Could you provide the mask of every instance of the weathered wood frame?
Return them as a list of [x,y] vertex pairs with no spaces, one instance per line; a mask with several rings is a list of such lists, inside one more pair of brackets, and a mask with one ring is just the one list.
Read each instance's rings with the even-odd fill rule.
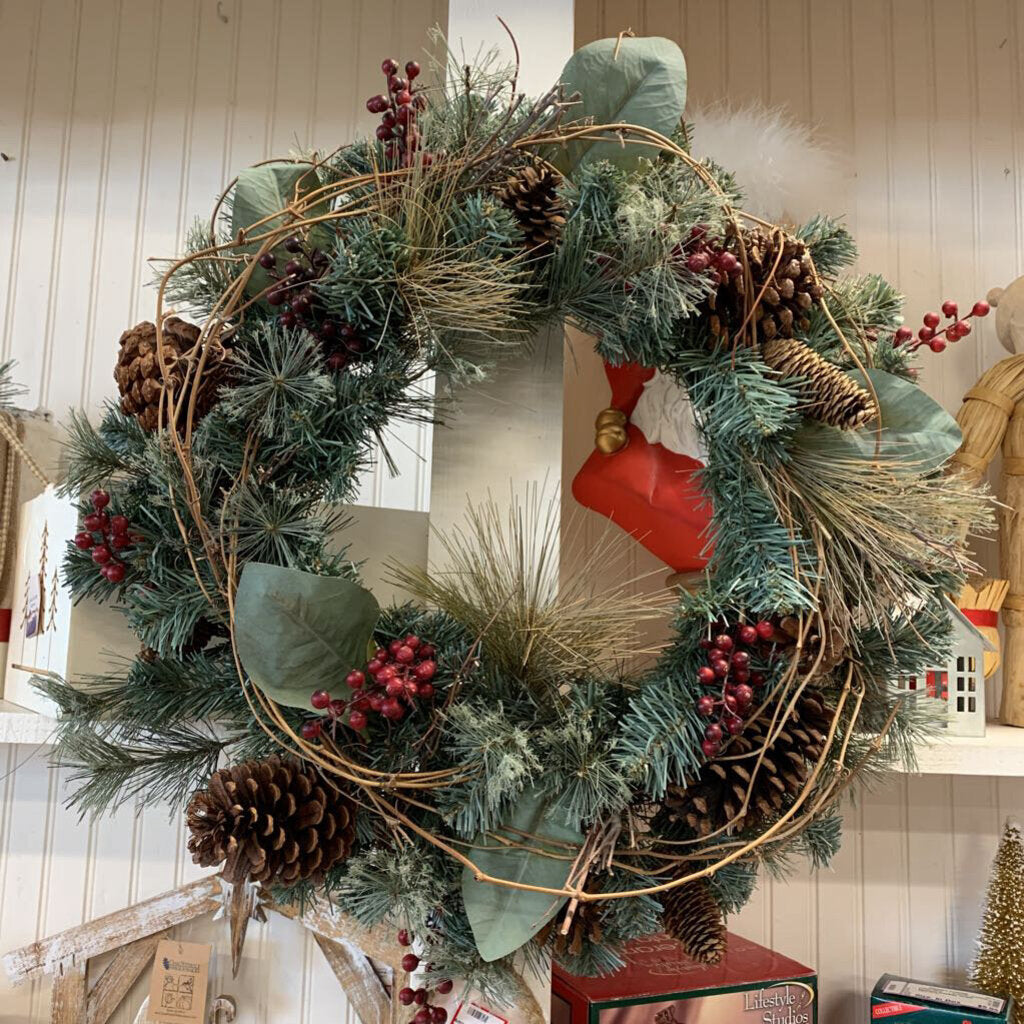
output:
[[[1,961],[13,984],[48,974],[54,977],[51,1003],[50,1024],[106,1024],[153,957],[158,941],[167,936],[171,928],[223,908],[226,896],[218,876],[209,876],[126,908],[21,947],[6,954]],[[268,903],[263,907],[296,920],[311,932],[362,1024],[396,1024],[397,1001],[392,999],[395,978],[402,976],[400,964],[388,962],[388,956],[396,955],[388,938],[365,929],[351,920],[314,908],[300,914],[296,909]],[[89,987],[89,961],[94,957],[116,950],[116,955]],[[373,960],[366,950],[377,953]]]

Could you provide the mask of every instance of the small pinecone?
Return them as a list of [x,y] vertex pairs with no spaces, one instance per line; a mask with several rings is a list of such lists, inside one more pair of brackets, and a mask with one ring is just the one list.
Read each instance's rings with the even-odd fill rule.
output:
[[[756,764],[772,727],[773,709],[767,709],[725,748],[722,760],[713,760],[705,765],[696,781],[684,786],[670,786],[664,803],[673,818],[686,824],[701,837],[726,827],[730,833],[763,824],[782,811],[788,799],[800,792],[813,766],[821,758],[834,715],[819,693],[807,690],[801,695],[791,716],[766,751],[754,776]],[[739,815],[749,789],[750,796],[745,814]]]
[[876,416],[876,408],[870,394],[845,372],[827,361],[801,341],[777,339],[765,343],[762,349],[762,356],[766,364],[776,370],[782,378],[801,378],[803,397],[801,411],[811,418],[842,429],[856,429]]
[[600,903],[592,901],[577,903],[568,932],[562,935],[563,916],[559,915],[550,921],[537,935],[537,944],[544,945],[552,934],[554,935],[554,953],[561,955],[579,956],[583,951],[585,943],[600,944],[603,938]]
[[[811,623],[805,634],[798,667],[804,671],[810,670],[817,662],[817,673],[825,673],[831,671],[846,657],[847,649],[838,633],[828,629],[827,624],[824,629],[819,629],[820,623],[816,621]],[[787,616],[780,619],[770,640],[784,655],[787,648],[794,648],[800,635],[800,620],[792,616]]]
[[505,185],[498,193],[501,202],[513,213],[524,235],[527,248],[549,250],[557,243],[565,223],[565,205],[557,191],[562,177],[546,164],[538,163],[525,166],[508,179]]
[[699,964],[716,965],[722,960],[726,945],[726,930],[721,910],[712,893],[710,884],[706,878],[701,878],[659,894],[658,898],[663,906],[662,926],[665,932],[679,942],[688,956]]
[[[121,410],[128,415],[133,415],[145,430],[154,431],[158,428],[164,383],[157,354],[156,325],[145,320],[122,334],[119,343],[119,353],[114,375],[121,397]],[[164,352],[169,382],[176,393],[185,379],[185,362],[182,355],[192,349],[200,335],[200,328],[171,315],[163,321]],[[196,404],[195,418],[202,418],[217,402],[217,389],[223,381],[224,353],[221,349],[212,362],[208,359]]]
[[235,885],[247,880],[288,885],[307,878],[316,879],[349,855],[355,838],[355,806],[346,796],[326,785],[315,771],[296,762],[286,762],[275,754],[262,761],[250,761],[215,771],[206,790],[195,793],[187,809],[187,822],[191,835],[187,844],[195,863],[208,868],[226,862],[221,874]]
[[[752,302],[761,296],[753,318],[760,340],[767,341],[777,337],[792,338],[795,329],[807,330],[811,324],[807,315],[811,307],[823,297],[824,289],[815,278],[812,263],[804,242],[777,230],[754,229],[742,231],[738,242],[745,250],[753,290],[748,299]],[[747,315],[744,306],[745,274],[737,274],[721,284],[710,299],[712,333],[718,335],[738,330]]]

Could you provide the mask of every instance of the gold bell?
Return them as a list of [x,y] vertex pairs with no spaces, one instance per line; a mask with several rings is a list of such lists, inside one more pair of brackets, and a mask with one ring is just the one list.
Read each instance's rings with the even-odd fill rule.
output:
[[595,421],[595,445],[599,451],[607,455],[613,454],[624,448],[628,442],[628,435],[625,428],[628,421],[626,415],[620,410],[612,408],[606,408],[599,413]]

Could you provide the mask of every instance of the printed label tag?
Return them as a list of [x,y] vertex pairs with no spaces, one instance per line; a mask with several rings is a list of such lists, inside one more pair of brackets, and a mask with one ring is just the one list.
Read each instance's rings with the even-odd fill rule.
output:
[[509,1020],[472,1001],[468,1001],[459,1004],[451,1024],[509,1024]]
[[958,1008],[978,1010],[995,1014],[1002,1012],[1006,1004],[1006,1000],[973,991],[922,984],[910,981],[895,979],[885,985],[884,990],[886,994],[897,995],[926,1000]]
[[147,1020],[151,1024],[204,1024],[210,960],[212,949],[211,945],[163,940],[157,946],[150,987]]
[[920,1006],[915,1006],[899,1002],[889,1002],[877,1004],[872,1007],[872,1019],[883,1019],[893,1016],[921,1012],[925,1012],[925,1008]]

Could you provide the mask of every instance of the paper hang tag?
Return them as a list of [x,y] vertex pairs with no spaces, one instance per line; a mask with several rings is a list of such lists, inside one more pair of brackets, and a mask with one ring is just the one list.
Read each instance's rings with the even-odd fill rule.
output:
[[205,944],[161,940],[157,946],[150,986],[147,1020],[151,1024],[205,1024],[205,1011],[212,946]]

